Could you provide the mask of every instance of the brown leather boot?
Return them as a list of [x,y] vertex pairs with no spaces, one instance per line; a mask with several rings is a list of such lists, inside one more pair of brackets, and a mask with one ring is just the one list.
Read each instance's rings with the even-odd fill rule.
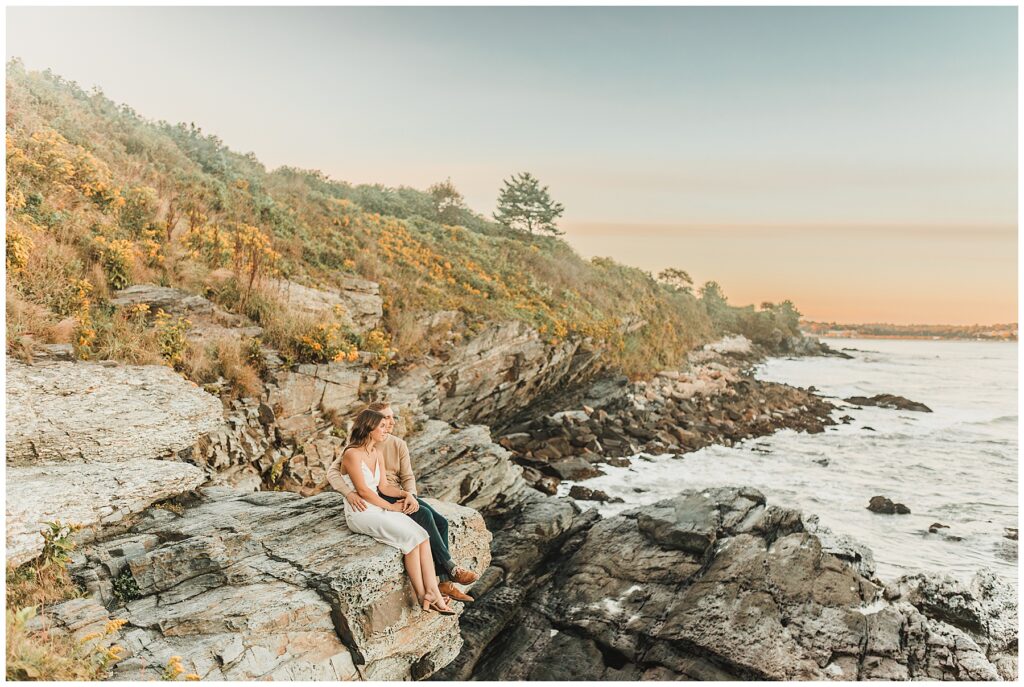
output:
[[464,602],[474,602],[473,598],[456,587],[455,584],[449,581],[439,583],[438,588],[442,594],[446,595],[456,600]]
[[465,585],[471,584],[479,579],[479,574],[461,567],[457,567],[452,571],[451,575],[455,582]]

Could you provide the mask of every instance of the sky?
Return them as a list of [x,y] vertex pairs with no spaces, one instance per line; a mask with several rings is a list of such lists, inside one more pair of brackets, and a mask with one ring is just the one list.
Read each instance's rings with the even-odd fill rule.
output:
[[566,208],[561,224],[567,239],[584,257],[606,256],[656,273],[669,266],[687,270],[698,284],[714,278],[734,305],[791,299],[807,318],[826,321],[973,324],[1017,321],[1017,7],[674,7],[644,8],[544,7],[147,7],[7,8],[7,57],[20,57],[28,69],[50,69],[86,88],[94,86],[148,118],[192,122],[240,152],[253,152],[270,170],[281,165],[318,169],[339,180],[423,188],[449,176],[474,210],[490,216],[504,177],[531,171]]

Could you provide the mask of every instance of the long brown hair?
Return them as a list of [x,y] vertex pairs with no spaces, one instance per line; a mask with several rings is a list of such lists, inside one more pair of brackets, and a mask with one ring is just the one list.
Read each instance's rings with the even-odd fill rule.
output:
[[349,435],[348,442],[343,452],[350,448],[363,446],[367,441],[371,432],[386,418],[383,414],[369,407],[360,411],[356,417]]

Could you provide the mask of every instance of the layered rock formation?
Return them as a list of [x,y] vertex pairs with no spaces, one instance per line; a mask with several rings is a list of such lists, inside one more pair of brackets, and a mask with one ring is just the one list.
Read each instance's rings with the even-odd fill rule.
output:
[[488,428],[480,425],[456,428],[442,421],[429,420],[409,439],[408,444],[416,475],[418,492],[443,500],[455,502],[477,509],[490,518],[499,517],[522,504],[531,491],[521,477],[522,469],[511,462],[508,451],[492,442]]
[[[595,353],[573,342],[549,347],[522,323],[495,324],[443,357],[429,357],[391,377],[348,362],[287,367],[265,348],[266,386],[260,398],[234,400],[195,446],[169,452],[204,468],[164,460],[235,488],[210,488],[134,517],[139,507],[122,507],[74,563],[74,573],[96,598],[85,606],[54,609],[53,617],[74,631],[110,616],[129,620],[116,639],[132,654],[116,668],[117,679],[156,678],[171,655],[182,656],[187,669],[209,679],[585,679],[958,677],[964,679],[1016,675],[1015,609],[997,578],[984,578],[971,589],[909,579],[885,591],[874,576],[870,552],[817,527],[814,519],[767,503],[756,490],[734,489],[692,494],[606,520],[569,499],[546,496],[529,486],[571,475],[570,469],[591,470],[640,450],[685,452],[713,442],[728,443],[784,427],[822,432],[832,407],[808,391],[763,383],[745,374],[758,352],[738,344],[692,354],[689,366],[640,384],[610,377],[579,385],[601,367]],[[341,497],[329,492],[305,498],[286,492],[245,493],[272,486],[311,495],[326,487],[325,471],[342,446],[346,419],[364,402],[388,397],[400,412],[399,428],[409,441],[420,494],[476,509],[436,504],[451,520],[455,558],[483,573],[470,591],[479,599],[456,619],[422,615],[412,604],[399,553],[345,530]],[[495,443],[487,426],[465,422],[499,423],[504,446]],[[192,488],[190,483],[174,483],[164,495]],[[118,498],[105,492],[89,497],[99,503]]]
[[537,331],[519,320],[492,324],[451,352],[447,359],[427,357],[392,380],[390,393],[393,400],[414,412],[445,421],[476,422],[492,425],[500,423],[557,387],[569,385],[585,377],[599,361],[598,353],[577,340],[567,340],[552,347]]
[[198,436],[217,427],[221,421],[221,402],[166,367],[82,362],[55,362],[30,366],[7,357],[7,428],[6,441],[8,465],[24,465],[64,461],[105,462],[124,460],[129,457],[153,458],[172,457],[193,444]]
[[265,348],[264,356],[268,379],[261,398],[236,399],[224,410],[225,422],[199,442],[192,460],[208,469],[214,482],[248,490],[273,487],[309,494],[318,493],[327,487],[326,471],[344,445],[348,426],[358,409],[381,393],[387,381],[387,375],[355,362],[333,362],[322,364],[302,364],[287,369],[273,351]]
[[95,363],[48,362],[31,366],[7,359],[7,450],[6,549],[8,562],[18,564],[39,555],[44,541],[40,533],[47,521],[77,522],[90,528],[115,523],[161,499],[198,486],[206,479],[202,469],[171,459],[190,450],[198,437],[221,424],[221,402],[163,366],[111,366]]
[[[181,655],[185,669],[206,679],[295,679],[311,680],[420,678],[453,660],[461,645],[457,618],[419,610],[398,550],[346,529],[343,497],[331,492],[308,498],[285,492],[240,493],[226,488],[205,488],[168,509],[151,509],[136,522],[78,552],[70,571],[93,597],[105,603],[115,617],[127,619],[119,640],[129,655],[115,666],[114,679],[157,679],[171,655]],[[453,557],[474,570],[488,566],[490,536],[480,516],[470,509],[439,502],[431,502],[450,522]]]
[[597,523],[562,550],[563,564],[550,571],[546,582],[481,656],[471,675],[479,679],[580,680],[613,679],[1016,679],[1017,613],[1013,590],[992,575],[981,575],[968,590],[949,578],[938,582],[927,576],[905,578],[887,590],[843,556],[831,553],[819,534],[808,532],[799,512],[767,504],[759,492],[738,487],[692,492]]
[[338,285],[336,289],[326,290],[308,287],[289,280],[268,280],[268,288],[297,311],[315,315],[329,314],[340,317],[342,322],[356,332],[361,333],[378,327],[383,314],[383,300],[379,293],[379,283],[344,274],[337,274]]
[[188,319],[190,323],[186,336],[191,340],[199,342],[208,342],[222,337],[237,338],[260,336],[262,329],[241,315],[229,312],[203,297],[178,289],[150,284],[136,284],[116,292],[110,302],[113,307],[125,308],[141,305],[147,305],[151,317],[161,310],[170,315]]

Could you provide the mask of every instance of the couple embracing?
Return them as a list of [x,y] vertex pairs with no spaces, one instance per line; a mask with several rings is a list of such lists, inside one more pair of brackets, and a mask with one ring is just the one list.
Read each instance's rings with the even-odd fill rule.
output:
[[328,469],[327,477],[332,487],[346,496],[345,515],[349,530],[368,535],[380,542],[400,549],[404,555],[405,567],[423,610],[453,615],[455,611],[447,604],[452,598],[462,601],[473,601],[471,597],[457,588],[454,583],[469,584],[478,579],[478,574],[455,565],[449,552],[447,520],[417,495],[407,443],[391,434],[395,421],[394,412],[388,403],[373,403],[356,416],[345,450]]

